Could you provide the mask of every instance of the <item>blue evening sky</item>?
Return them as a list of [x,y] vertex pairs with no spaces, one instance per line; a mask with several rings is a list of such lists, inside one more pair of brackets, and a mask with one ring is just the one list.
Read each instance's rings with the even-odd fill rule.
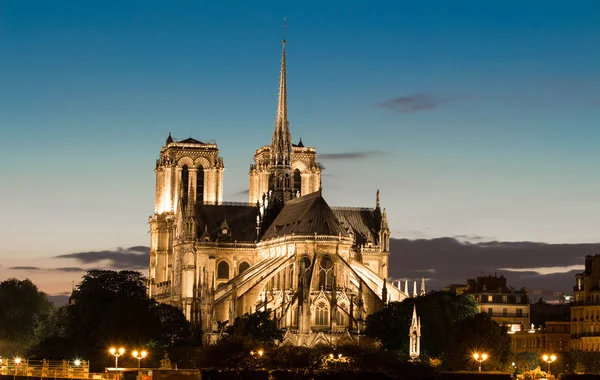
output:
[[425,238],[453,236],[472,241],[493,240],[555,242],[599,242],[600,176],[600,2],[596,1],[268,1],[50,1],[0,0],[0,255],[1,275],[16,275],[7,268],[47,262],[48,267],[63,265],[51,256],[149,244],[147,218],[154,210],[154,162],[169,132],[176,138],[216,139],[225,161],[225,200],[244,201],[254,149],[270,143],[276,111],[283,17],[287,16],[289,117],[293,139],[317,148],[326,169],[322,187],[330,206],[374,206],[376,189],[380,189],[394,238]]

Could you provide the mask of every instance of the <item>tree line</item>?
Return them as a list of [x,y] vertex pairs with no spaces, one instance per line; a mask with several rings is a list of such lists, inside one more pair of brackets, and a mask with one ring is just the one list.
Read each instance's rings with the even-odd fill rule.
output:
[[[336,360],[329,362],[323,360],[334,353],[344,359],[343,368],[384,372],[394,368],[401,373],[426,373],[430,370],[477,370],[477,363],[471,358],[474,352],[486,352],[489,358],[483,364],[484,370],[511,371],[511,362],[517,361],[522,370],[535,368],[535,357],[522,358],[512,353],[511,340],[504,326],[500,326],[485,313],[479,313],[478,305],[471,296],[434,290],[426,295],[386,304],[381,310],[368,316],[361,341],[374,343],[369,346],[319,347],[315,349],[276,346],[286,332],[278,328],[269,310],[237,317],[234,324],[226,327],[216,343],[203,346],[199,332],[195,331],[179,309],[147,297],[146,277],[134,271],[89,270],[73,293],[67,306],[54,307],[30,280],[9,279],[0,283],[0,355],[7,357],[21,356],[31,359],[77,359],[90,360],[92,372],[100,372],[114,364],[114,357],[108,353],[109,346],[124,347],[128,350],[119,360],[120,366],[137,367],[137,361],[130,354],[135,349],[151,353],[141,365],[147,367],[214,368],[242,370],[260,367],[294,369],[299,370],[331,368],[341,364]],[[416,364],[408,359],[409,329],[415,305],[421,320],[422,328],[420,361]],[[259,349],[266,355],[256,355]]]

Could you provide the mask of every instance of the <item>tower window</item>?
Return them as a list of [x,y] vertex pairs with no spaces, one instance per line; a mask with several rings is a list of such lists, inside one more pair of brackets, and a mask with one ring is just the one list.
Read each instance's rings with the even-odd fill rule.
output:
[[218,264],[217,269],[217,278],[222,279],[228,279],[229,277],[229,265],[226,261],[222,261]]
[[181,176],[182,196],[183,200],[183,204],[186,205],[188,201],[189,183],[189,172],[188,167],[189,166],[185,165],[182,167]]
[[203,167],[199,166],[197,171],[196,188],[196,202],[201,204],[204,200],[203,196],[204,194],[204,174]]

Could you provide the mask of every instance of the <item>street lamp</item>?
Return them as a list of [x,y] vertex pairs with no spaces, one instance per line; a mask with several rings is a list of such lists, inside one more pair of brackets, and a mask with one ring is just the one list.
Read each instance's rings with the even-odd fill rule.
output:
[[543,355],[543,360],[548,363],[548,369],[547,373],[550,374],[550,366],[552,362],[553,362],[558,358],[554,355]]
[[16,357],[14,360],[15,365],[15,371],[14,373],[13,380],[15,379],[21,364],[22,360],[20,357]]
[[264,353],[262,349],[260,349],[256,352],[252,351],[250,353],[252,356],[257,355],[258,358],[262,357]]
[[139,351],[133,351],[133,353],[132,354],[134,358],[138,359],[138,371],[140,368],[141,364],[141,360],[147,356],[147,352],[145,351],[137,352]]
[[482,362],[486,360],[488,357],[488,355],[484,353],[483,354],[475,353],[474,353],[473,357],[479,364],[479,366],[478,371],[481,372],[481,368]]
[[123,347],[119,348],[118,351],[115,347],[111,347],[109,350],[110,353],[115,356],[115,368],[118,368],[118,357],[124,354],[125,350]]

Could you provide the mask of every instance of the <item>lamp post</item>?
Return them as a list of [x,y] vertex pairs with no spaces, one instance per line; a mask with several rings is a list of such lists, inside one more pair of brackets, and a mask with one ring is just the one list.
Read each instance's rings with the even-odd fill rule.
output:
[[115,368],[118,368],[118,357],[124,354],[125,350],[123,347],[119,348],[118,351],[115,347],[111,347],[109,350],[110,353],[115,356]]
[[558,358],[554,355],[543,355],[543,360],[548,363],[548,369],[547,373],[550,374],[550,366],[552,362],[553,362]]
[[478,371],[481,372],[481,368],[482,362],[486,360],[488,357],[488,355],[484,353],[483,354],[475,353],[474,353],[473,357],[479,364]]
[[14,360],[15,366],[15,370],[13,378],[13,380],[15,379],[19,369],[22,359],[20,357],[16,357]]
[[134,358],[138,359],[138,371],[140,368],[141,364],[141,360],[145,358],[147,356],[147,352],[145,351],[137,352],[139,351],[133,351],[132,355],[133,355]]

